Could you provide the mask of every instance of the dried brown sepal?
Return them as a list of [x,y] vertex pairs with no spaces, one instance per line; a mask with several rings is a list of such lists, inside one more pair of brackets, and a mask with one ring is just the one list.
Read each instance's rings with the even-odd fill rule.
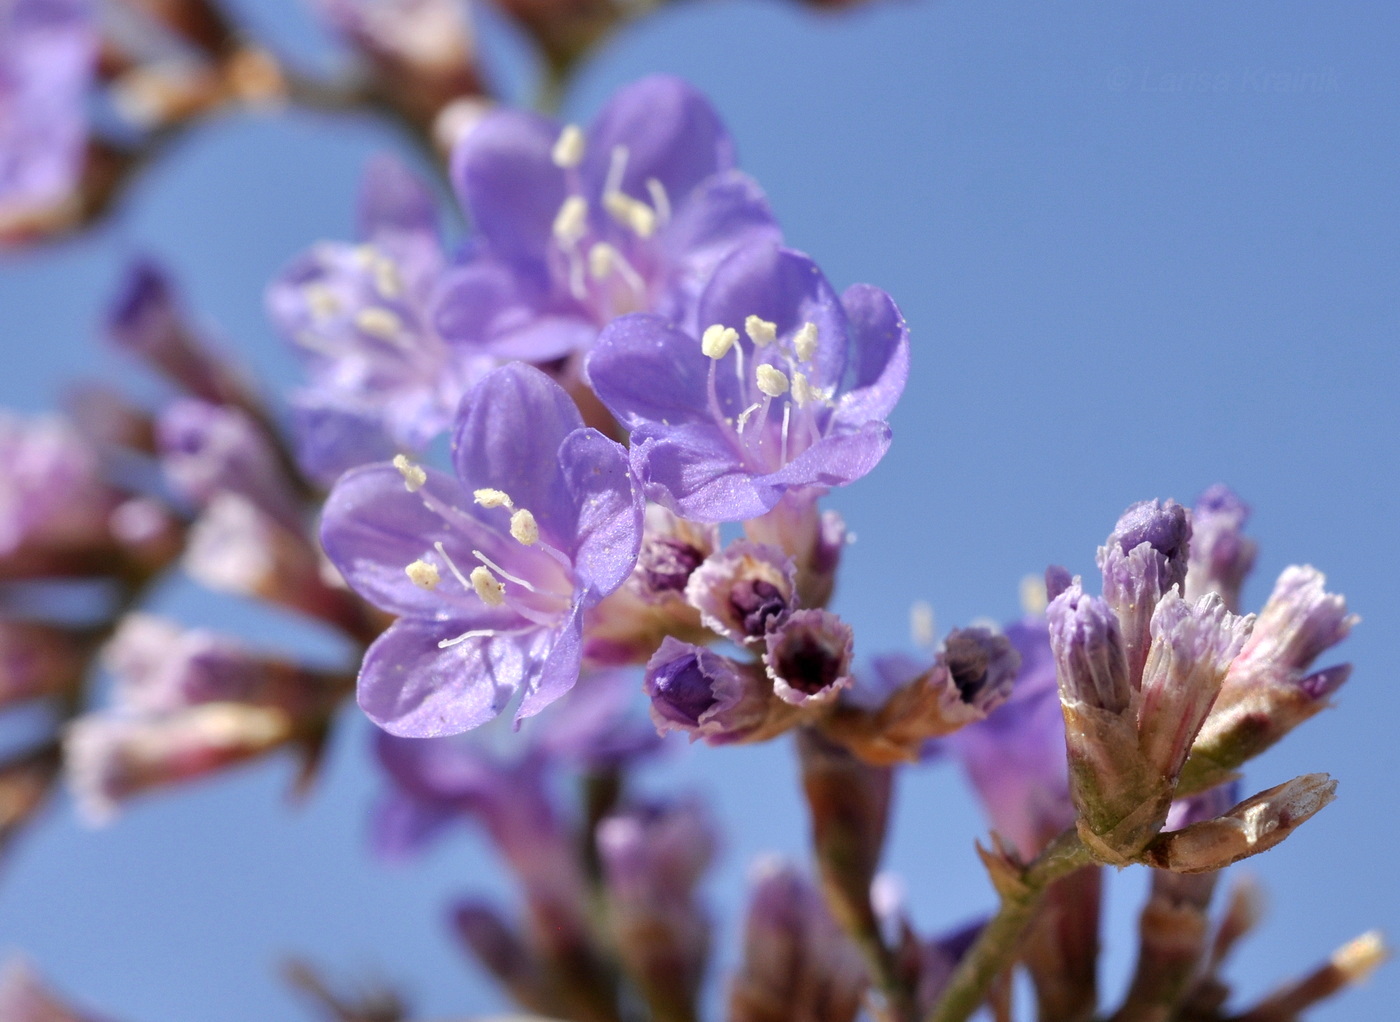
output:
[[1311,1007],[1348,987],[1362,982],[1392,954],[1378,931],[1370,931],[1352,940],[1337,950],[1328,961],[1301,979],[1282,987],[1250,1009],[1235,1017],[1229,1022],[1296,1022]]
[[936,664],[894,692],[876,711],[850,706],[837,706],[821,725],[828,737],[849,749],[867,763],[878,767],[917,761],[924,743],[930,739],[949,734],[966,725],[985,718],[986,714],[963,700],[950,674],[942,664]]
[[1145,864],[1179,873],[1196,873],[1216,870],[1274,847],[1335,798],[1336,782],[1328,774],[1316,773],[1301,776],[1258,794],[1240,803],[1223,816],[1162,835],[1147,848],[1141,858]]

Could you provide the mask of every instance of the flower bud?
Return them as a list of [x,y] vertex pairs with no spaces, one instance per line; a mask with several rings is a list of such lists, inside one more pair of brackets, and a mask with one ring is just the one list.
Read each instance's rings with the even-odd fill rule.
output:
[[854,635],[852,629],[837,616],[823,610],[800,610],[792,613],[785,622],[767,635],[767,649],[763,662],[779,699],[798,707],[832,705],[841,691],[850,685]]
[[766,740],[796,723],[796,710],[773,695],[772,685],[755,665],[743,664],[667,636],[649,662],[643,688],[651,700],[651,716],[659,732],[680,731],[713,745]]
[[520,1005],[532,1011],[548,1014],[561,1010],[552,997],[539,965],[514,928],[489,904],[477,901],[464,901],[452,908],[451,919],[453,930],[484,968],[493,975]]
[[1191,519],[1185,508],[1171,500],[1162,503],[1154,500],[1133,504],[1123,515],[1097,555],[1097,563],[1103,575],[1104,600],[1112,607],[1119,619],[1130,684],[1137,687],[1150,642],[1149,628],[1152,614],[1158,600],[1173,587],[1184,585],[1191,534]]
[[134,795],[156,788],[192,780],[263,754],[287,742],[292,736],[291,720],[280,711],[234,703],[209,703],[157,718],[129,719],[96,715],[83,716],[69,726],[64,740],[65,764],[69,783],[83,815],[96,825],[114,818],[121,804]]
[[1184,596],[1192,603],[1207,592],[1217,592],[1231,612],[1238,613],[1240,594],[1245,580],[1254,565],[1258,545],[1242,533],[1251,511],[1227,486],[1217,484],[1205,491],[1197,500],[1191,512],[1192,532]]
[[768,859],[757,864],[745,927],[742,966],[729,987],[729,1022],[855,1022],[869,982],[858,951],[833,920],[814,887],[794,869],[779,860]]

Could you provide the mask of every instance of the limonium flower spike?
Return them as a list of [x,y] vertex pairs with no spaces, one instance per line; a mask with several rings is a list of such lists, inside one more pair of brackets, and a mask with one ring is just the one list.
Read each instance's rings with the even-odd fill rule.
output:
[[857,284],[838,297],[818,267],[807,257],[769,242],[744,246],[720,264],[699,302],[700,336],[660,316],[640,314],[621,318],[605,329],[588,364],[588,376],[599,397],[631,432],[633,468],[649,497],[681,515],[698,521],[737,521],[765,514],[790,490],[823,490],[862,478],[882,459],[892,436],[885,419],[901,396],[908,372],[908,334],[903,318],[889,296],[875,287]]
[[366,599],[400,618],[368,649],[359,676],[359,703],[371,719],[395,735],[425,737],[466,731],[498,715],[515,692],[525,691],[516,719],[531,716],[575,685],[580,667],[583,611],[622,584],[634,567],[642,531],[642,502],[632,485],[623,448],[584,425],[571,398],[540,370],[513,363],[489,373],[467,394],[454,436],[454,477],[399,459],[347,472],[328,498],[322,525],[322,545],[350,585]]

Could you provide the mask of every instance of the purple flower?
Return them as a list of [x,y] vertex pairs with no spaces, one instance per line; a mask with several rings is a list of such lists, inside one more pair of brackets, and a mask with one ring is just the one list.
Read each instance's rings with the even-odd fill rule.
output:
[[389,457],[398,449],[417,451],[450,427],[462,395],[495,361],[445,342],[432,327],[429,310],[444,264],[431,193],[405,167],[385,156],[370,165],[361,191],[361,244],[324,242],[299,257],[268,287],[267,308],[273,323],[301,359],[310,382],[293,396],[299,458],[311,475],[329,482],[346,469]]
[[83,166],[88,130],[86,102],[97,50],[97,31],[90,4],[84,0],[13,0],[0,9],[0,238],[12,232],[20,235],[73,200]]
[[19,555],[23,549],[102,545],[108,543],[108,519],[119,499],[102,478],[97,455],[68,423],[53,416],[27,420],[0,410],[0,559]]
[[641,537],[642,501],[632,488],[623,448],[586,427],[569,395],[537,369],[514,363],[487,374],[466,397],[453,441],[456,478],[400,460],[353,470],[341,479],[327,501],[322,526],[323,546],[348,583],[369,601],[401,618],[368,649],[359,678],[359,702],[370,718],[395,735],[426,737],[463,732],[495,717],[517,690],[525,690],[516,720],[533,715],[575,685],[580,667],[583,611],[624,583],[634,566]]
[[650,498],[684,516],[703,521],[734,521],[755,517],[772,509],[787,491],[844,485],[869,473],[888,450],[891,434],[885,419],[901,395],[908,372],[908,329],[890,297],[876,288],[858,284],[839,298],[814,263],[802,255],[766,242],[743,247],[719,265],[699,301],[698,331],[654,314],[622,317],[605,329],[587,366],[595,392],[631,433],[633,468]]
[[1258,545],[1242,533],[1251,511],[1228,487],[1218,484],[1206,490],[1197,500],[1191,512],[1192,535],[1184,596],[1192,602],[1208,591],[1219,592],[1230,611],[1238,613],[1241,588],[1256,559]]
[[694,741],[701,739],[712,745],[768,739],[796,722],[797,715],[791,706],[774,696],[772,683],[755,664],[739,662],[667,635],[647,665],[644,690],[651,699],[651,717],[659,732],[682,731]]
[[692,326],[696,298],[718,262],[740,243],[779,236],[759,187],[734,168],[733,144],[705,97],[679,79],[653,75],[618,91],[586,131],[522,111],[496,111],[471,130],[453,153],[452,176],[460,201],[479,233],[480,244],[470,259],[452,272],[437,312],[436,327],[449,339],[476,344],[498,356],[537,362],[553,361],[590,346],[605,323],[624,313],[646,311]]

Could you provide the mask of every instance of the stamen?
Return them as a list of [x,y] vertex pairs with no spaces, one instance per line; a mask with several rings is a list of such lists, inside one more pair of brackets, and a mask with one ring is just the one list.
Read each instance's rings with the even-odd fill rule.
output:
[[754,403],[741,412],[736,421],[736,432],[742,434],[745,428],[747,422],[751,415],[762,407],[762,403]]
[[430,562],[419,559],[406,566],[405,572],[414,585],[430,591],[436,588],[441,582],[441,576],[438,568]]
[[465,576],[452,558],[447,554],[441,541],[434,541],[434,547],[443,560],[453,575],[463,587],[469,589],[474,588],[474,583]]
[[321,320],[328,319],[341,312],[342,304],[338,296],[329,288],[322,284],[309,284],[304,287],[303,292],[314,318]]
[[721,324],[713,324],[705,329],[701,341],[702,352],[708,357],[716,361],[724,357],[738,340],[738,332]]
[[390,259],[381,255],[376,260],[373,268],[377,290],[385,300],[394,300],[400,297],[402,293],[402,282],[396,266]]
[[510,520],[510,532],[513,538],[522,544],[528,546],[534,545],[539,539],[539,531],[537,523],[532,513],[526,509],[519,509],[514,512]]
[[757,384],[759,391],[768,397],[773,398],[779,397],[789,390],[789,380],[780,370],[769,364],[759,364],[756,369]]
[[613,246],[605,242],[601,242],[594,245],[589,252],[589,271],[596,280],[604,279],[609,273],[616,272],[639,299],[646,295],[646,286],[641,277],[624,256]]
[[381,307],[370,307],[361,310],[356,316],[355,324],[363,332],[387,341],[395,340],[402,326],[399,317],[389,310]]
[[820,397],[818,390],[811,385],[805,374],[800,371],[794,371],[791,378],[791,390],[794,401],[801,407]]
[[781,435],[780,464],[786,465],[788,461],[789,437],[789,433],[792,407],[791,403],[785,402],[783,409],[783,417]]
[[402,476],[407,490],[411,493],[417,492],[427,481],[426,471],[420,466],[414,463],[404,455],[400,454],[393,458],[392,463]]
[[513,503],[509,495],[499,489],[484,488],[473,491],[473,496],[476,503],[481,506],[488,509],[502,507],[513,508]]
[[809,362],[816,353],[818,341],[818,329],[814,323],[806,322],[793,337],[794,350],[799,361]]
[[552,150],[551,156],[554,164],[561,169],[568,169],[578,166],[582,161],[585,151],[585,136],[576,124],[569,124],[563,128]]
[[777,328],[775,323],[764,320],[756,315],[749,315],[745,321],[745,329],[747,334],[756,347],[763,347],[775,341]]
[[538,593],[539,589],[526,580],[510,573],[488,558],[479,550],[473,549],[472,554],[485,566],[508,581],[512,582],[533,593]]
[[669,197],[662,183],[657,178],[647,178],[646,187],[649,194],[659,222],[664,225],[670,222],[672,213]]
[[494,636],[500,634],[494,630],[488,629],[478,629],[466,632],[449,639],[440,640],[438,643],[438,648],[445,649],[474,638]]
[[352,259],[363,269],[371,269],[379,255],[374,245],[367,243],[356,245],[352,251]]
[[605,179],[603,191],[604,196],[620,193],[622,181],[630,154],[628,148],[622,145],[615,145],[611,152],[608,172]]
[[472,570],[470,577],[472,588],[486,605],[490,607],[499,607],[505,603],[505,585],[493,576],[489,569],[483,566],[478,566]]
[[564,248],[571,248],[586,234],[588,206],[585,199],[577,195],[570,195],[561,205],[553,222],[552,233],[555,240]]
[[603,206],[617,222],[630,229],[641,238],[649,238],[655,231],[657,217],[655,212],[643,202],[621,192],[613,192],[603,195]]

